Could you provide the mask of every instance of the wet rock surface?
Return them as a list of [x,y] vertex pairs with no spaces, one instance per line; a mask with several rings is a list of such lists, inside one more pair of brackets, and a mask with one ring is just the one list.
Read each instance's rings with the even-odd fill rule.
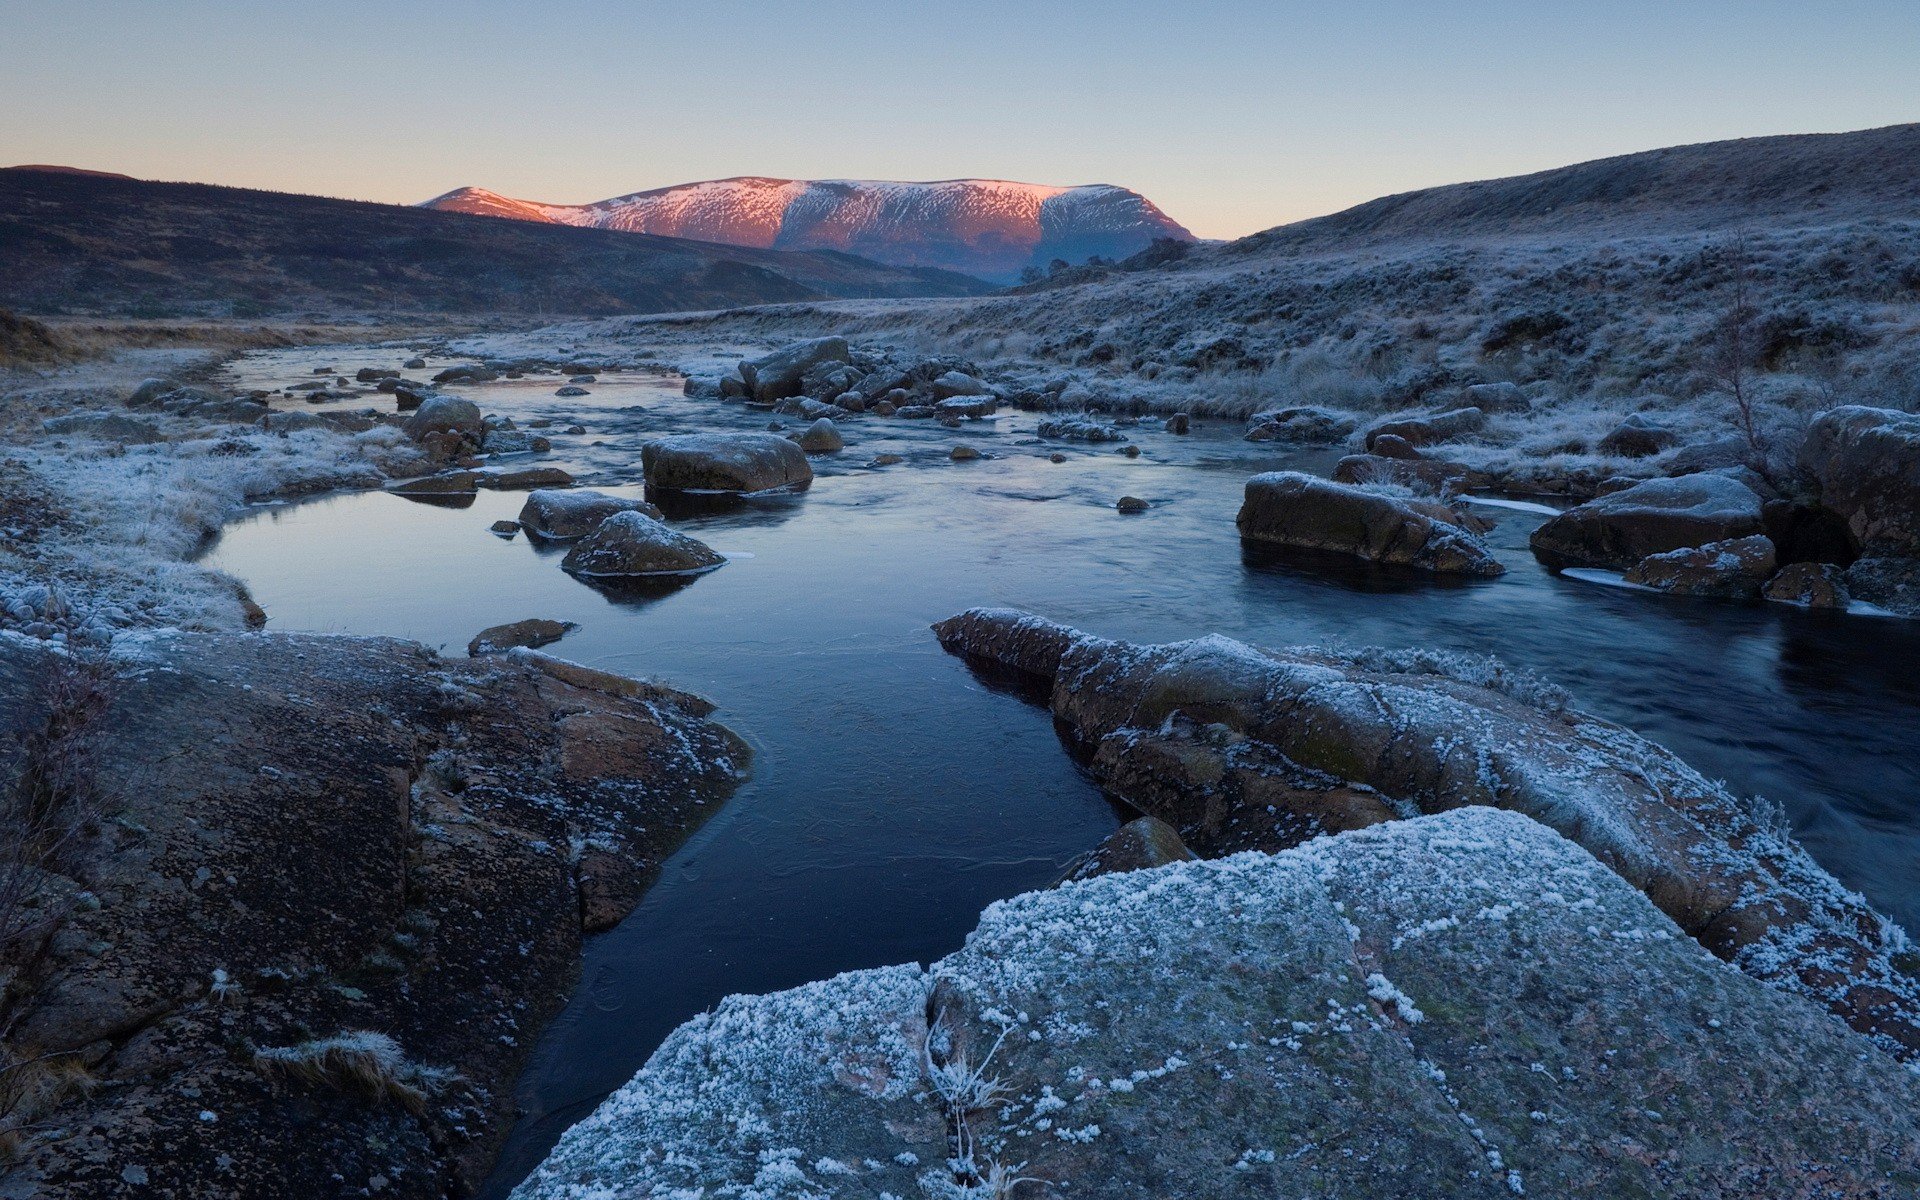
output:
[[0,645],[0,715],[9,777],[41,730],[86,737],[86,765],[63,801],[90,803],[101,818],[56,866],[48,897],[75,897],[35,945],[10,945],[9,1053],[83,1071],[89,1087],[47,1090],[0,1192],[10,1197],[382,1195],[425,1198],[467,1193],[477,1183],[513,1113],[511,1082],[532,1039],[570,987],[582,936],[629,909],[664,858],[739,785],[749,754],[697,698],[521,652],[471,661],[444,661],[411,642],[321,636],[148,634],[123,644],[106,675],[105,701],[76,732],[56,657],[17,638]]
[[731,433],[675,435],[648,442],[642,448],[643,470],[648,488],[668,491],[747,494],[807,486],[814,476],[803,451],[789,439],[771,434]]
[[1057,724],[1105,788],[1140,810],[1169,822],[1194,851],[1206,857],[1248,849],[1277,850],[1309,838],[1463,805],[1483,804],[1524,813],[1577,841],[1642,891],[1700,944],[1777,990],[1811,998],[1893,1054],[1920,1059],[1920,975],[1899,931],[1821,869],[1787,833],[1659,746],[1570,708],[1558,690],[1485,659],[1437,652],[1262,650],[1219,636],[1157,646],[1138,646],[1095,638],[1015,610],[976,609],[934,627],[944,647],[1047,683]]
[[[521,1200],[698,1194],[1065,1197],[1485,1195],[1744,1197],[1765,1193],[1895,1198],[1920,1183],[1920,1080],[1800,999],[1769,990],[1704,953],[1620,878],[1574,844],[1521,815],[1469,808],[1361,831],[1276,855],[1250,854],[1093,878],[994,904],[961,950],[937,963],[860,971],[772,996],[732,998],[672,1034],[637,1077],[573,1130],[515,1195]],[[1210,980],[1205,1003],[1193,1003],[1195,979]]]
[[1492,577],[1505,571],[1486,547],[1443,506],[1429,506],[1296,472],[1274,472],[1255,476],[1246,484],[1245,499],[1237,519],[1242,538],[1294,547],[1330,551],[1381,563],[1403,565],[1436,572]]

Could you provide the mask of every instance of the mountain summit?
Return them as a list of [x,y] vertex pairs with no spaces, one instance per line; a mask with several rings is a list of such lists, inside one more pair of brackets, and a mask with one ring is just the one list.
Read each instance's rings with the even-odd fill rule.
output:
[[1077,264],[1095,256],[1117,258],[1132,254],[1159,238],[1192,240],[1194,235],[1138,193],[1108,184],[1063,187],[985,179],[909,182],[842,180],[809,181],[758,177],[739,177],[649,190],[585,205],[554,205],[510,198],[479,188],[462,188],[425,202],[422,207],[523,220],[680,237],[756,248],[841,251],[892,264],[953,270],[997,281],[1012,281],[1026,266],[1042,266],[1056,258]]

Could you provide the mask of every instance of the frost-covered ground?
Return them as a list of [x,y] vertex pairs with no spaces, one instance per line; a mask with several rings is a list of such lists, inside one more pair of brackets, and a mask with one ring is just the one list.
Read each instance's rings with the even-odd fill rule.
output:
[[1171,264],[1009,295],[959,300],[848,302],[569,323],[533,333],[476,339],[465,346],[478,353],[644,352],[692,373],[719,374],[738,345],[769,347],[828,332],[910,354],[949,353],[970,358],[1006,390],[1053,388],[1058,407],[1140,408],[1242,417],[1281,406],[1316,405],[1369,417],[1448,404],[1467,383],[1514,382],[1531,402],[1524,412],[1495,414],[1487,428],[1444,453],[1477,466],[1656,473],[1672,458],[1633,460],[1601,451],[1599,441],[1629,414],[1641,413],[1674,430],[1683,446],[1723,440],[1736,433],[1735,387],[1754,400],[1764,436],[1787,452],[1807,416],[1846,402],[1910,410],[1920,406],[1920,222],[1870,218],[1832,224],[1604,235],[1581,231],[1501,238],[1407,239],[1323,247],[1243,243],[1200,249]]
[[[189,379],[214,363],[212,351],[125,351],[39,375],[17,373],[0,380],[5,423],[0,426],[0,624],[48,636],[78,632],[99,638],[120,627],[165,627],[212,631],[244,629],[250,603],[240,582],[195,565],[189,559],[224,523],[250,503],[348,486],[371,486],[384,478],[384,469],[417,457],[399,430],[387,426],[356,434],[314,429],[279,436],[252,426],[125,410],[122,402],[144,377],[159,375]],[[141,428],[133,440],[47,432],[43,421],[93,411],[121,417]]]

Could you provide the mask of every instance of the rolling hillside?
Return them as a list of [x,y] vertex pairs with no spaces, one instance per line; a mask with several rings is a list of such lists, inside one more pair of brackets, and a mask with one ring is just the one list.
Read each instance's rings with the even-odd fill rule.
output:
[[574,315],[679,311],[809,299],[968,295],[989,291],[989,284],[950,272],[884,266],[845,254],[757,249],[585,228],[498,221],[449,212],[193,184],[155,183],[81,172],[23,168],[0,170],[0,304],[31,312],[78,311],[142,315],[346,311],[498,313]]

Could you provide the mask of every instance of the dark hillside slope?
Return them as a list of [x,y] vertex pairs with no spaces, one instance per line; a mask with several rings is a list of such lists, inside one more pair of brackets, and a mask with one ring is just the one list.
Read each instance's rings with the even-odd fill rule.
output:
[[679,311],[823,298],[969,295],[990,290],[978,280],[944,271],[883,266],[850,255],[741,248],[669,237],[502,221],[423,209],[192,184],[159,183],[64,172],[0,169],[0,303],[28,311],[256,314],[305,310],[562,314],[602,314]]

